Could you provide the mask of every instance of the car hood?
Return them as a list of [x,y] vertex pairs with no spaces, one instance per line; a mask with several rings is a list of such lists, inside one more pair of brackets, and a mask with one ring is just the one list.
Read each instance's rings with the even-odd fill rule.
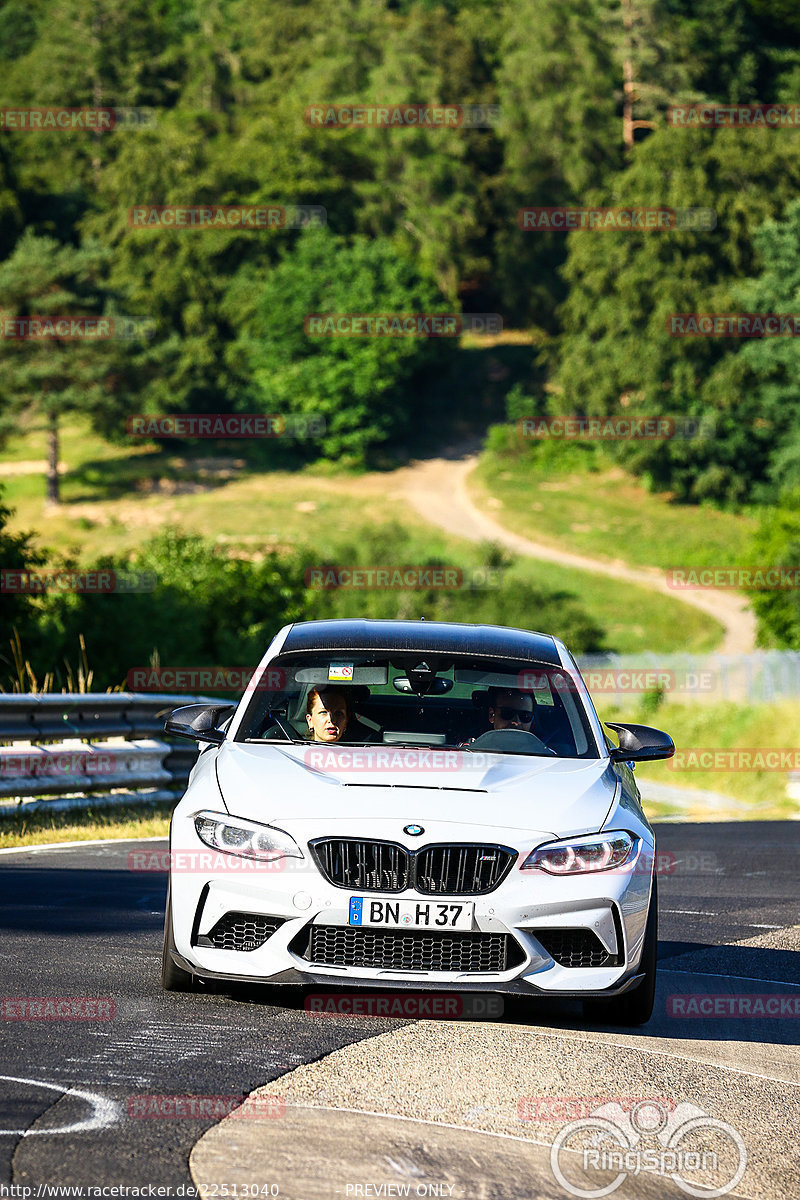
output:
[[540,830],[560,837],[601,828],[614,800],[618,778],[608,759],[579,760],[437,750],[434,754],[391,747],[318,748],[227,742],[217,752],[217,778],[229,813],[266,823],[283,824],[319,820],[333,833],[338,822],[390,820],[440,822],[522,831]]

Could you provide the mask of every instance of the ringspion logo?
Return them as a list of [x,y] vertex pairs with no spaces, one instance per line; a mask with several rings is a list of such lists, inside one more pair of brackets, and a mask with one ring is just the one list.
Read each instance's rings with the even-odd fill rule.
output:
[[661,1104],[669,1111],[675,1110],[676,1102],[670,1097],[651,1097],[637,1096],[631,1097],[609,1096],[523,1096],[518,1101],[518,1120],[525,1122],[540,1121],[544,1122],[559,1121],[570,1121],[587,1117],[596,1109],[605,1104],[614,1103],[620,1105],[624,1112],[631,1112],[640,1104]]

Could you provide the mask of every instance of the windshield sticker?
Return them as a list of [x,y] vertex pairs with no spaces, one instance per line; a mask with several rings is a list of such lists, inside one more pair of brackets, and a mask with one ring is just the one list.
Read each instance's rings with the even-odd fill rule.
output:
[[352,663],[346,664],[337,664],[331,663],[328,672],[328,681],[344,682],[345,681],[352,681],[353,677],[354,666]]

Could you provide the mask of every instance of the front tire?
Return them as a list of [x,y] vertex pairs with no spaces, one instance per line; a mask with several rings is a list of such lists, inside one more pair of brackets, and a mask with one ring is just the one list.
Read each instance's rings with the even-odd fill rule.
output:
[[195,991],[197,987],[196,977],[177,965],[172,958],[171,951],[175,949],[172,922],[171,889],[171,883],[167,890],[162,957],[161,979],[163,991],[172,992],[188,992]]
[[641,960],[641,969],[645,976],[634,989],[618,997],[607,1000],[584,1001],[584,1012],[601,1023],[630,1027],[646,1024],[651,1018],[654,1005],[657,975],[658,911],[657,880],[654,875]]

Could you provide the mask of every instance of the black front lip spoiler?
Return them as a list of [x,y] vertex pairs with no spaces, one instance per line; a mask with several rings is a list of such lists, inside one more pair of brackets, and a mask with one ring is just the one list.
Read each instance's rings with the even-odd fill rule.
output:
[[253,986],[324,986],[344,989],[351,988],[375,991],[382,990],[424,992],[447,992],[490,993],[512,995],[543,999],[597,999],[619,996],[631,990],[645,978],[643,973],[634,974],[607,989],[599,990],[582,989],[573,991],[553,990],[539,988],[518,978],[506,981],[471,981],[455,980],[451,983],[418,979],[367,979],[307,972],[292,968],[264,978],[198,969],[174,950],[170,952],[174,963],[197,978]]

